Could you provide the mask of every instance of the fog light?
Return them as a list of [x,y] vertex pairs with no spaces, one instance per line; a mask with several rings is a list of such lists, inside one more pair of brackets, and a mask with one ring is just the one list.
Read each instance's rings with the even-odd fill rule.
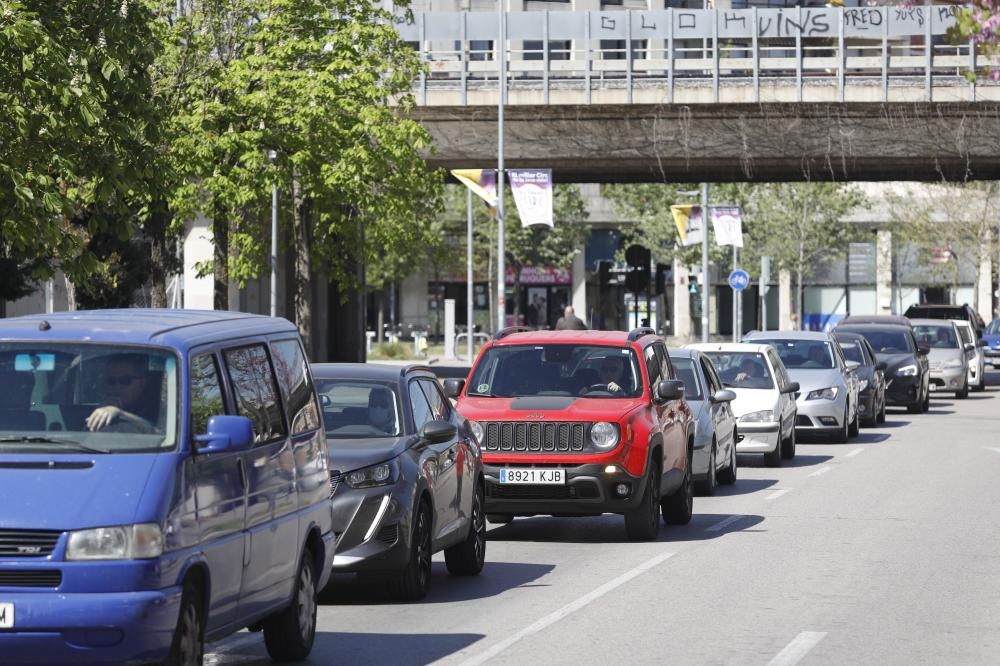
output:
[[824,426],[834,426],[838,425],[836,417],[823,416],[818,418]]
[[616,485],[616,492],[620,497],[624,497],[628,495],[630,490],[629,484],[625,483],[620,483]]
[[609,465],[604,468],[604,473],[609,474],[614,474],[618,473],[619,469],[616,465]]

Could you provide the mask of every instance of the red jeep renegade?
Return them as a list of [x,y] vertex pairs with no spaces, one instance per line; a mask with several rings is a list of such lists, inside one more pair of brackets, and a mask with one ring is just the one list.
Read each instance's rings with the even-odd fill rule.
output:
[[691,461],[693,438],[690,410],[663,343],[650,328],[640,328],[629,333],[597,331],[545,331],[517,332],[505,328],[481,351],[464,387],[459,380],[446,382],[457,401],[457,410],[469,420],[482,448],[486,485],[486,510],[491,522],[508,522],[518,515],[576,516],[611,513],[624,514],[627,534],[632,540],[651,540],[658,535],[660,513],[668,524],[687,524],[692,516],[692,484]]

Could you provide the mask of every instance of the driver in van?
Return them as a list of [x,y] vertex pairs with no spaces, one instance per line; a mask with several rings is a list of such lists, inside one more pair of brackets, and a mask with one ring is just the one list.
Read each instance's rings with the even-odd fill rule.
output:
[[116,422],[132,424],[141,432],[150,433],[154,431],[155,416],[149,413],[151,405],[146,396],[147,389],[151,382],[146,357],[138,354],[119,354],[110,359],[104,380],[109,403],[95,409],[85,420],[87,428],[91,431],[97,431],[105,428]]

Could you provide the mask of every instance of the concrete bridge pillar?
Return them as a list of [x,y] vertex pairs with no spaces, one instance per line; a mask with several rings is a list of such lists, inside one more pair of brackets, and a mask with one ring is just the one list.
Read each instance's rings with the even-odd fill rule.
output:
[[877,232],[876,251],[876,314],[881,315],[892,314],[892,234],[890,230],[880,228]]
[[675,259],[673,263],[674,286],[673,293],[673,312],[672,316],[673,330],[673,337],[680,339],[688,339],[691,335],[691,325],[690,302],[688,278],[689,272],[687,267],[683,266],[679,260]]
[[786,269],[779,270],[779,292],[778,296],[779,314],[779,324],[778,329],[783,331],[788,330],[794,330],[791,308],[792,307],[791,276],[790,271]]

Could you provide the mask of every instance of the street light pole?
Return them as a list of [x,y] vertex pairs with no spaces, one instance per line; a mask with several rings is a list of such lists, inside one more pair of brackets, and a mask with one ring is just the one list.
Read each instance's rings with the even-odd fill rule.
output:
[[498,238],[497,247],[497,265],[498,269],[497,282],[497,315],[498,319],[497,332],[505,327],[505,293],[504,202],[504,113],[506,90],[506,39],[504,7],[504,0],[497,0],[498,36],[497,50],[498,58],[498,130],[497,173],[496,182]]
[[708,182],[703,182],[701,194],[702,214],[702,274],[703,278],[701,323],[702,327],[701,337],[703,343],[707,343],[709,339],[709,267],[708,232],[708,221],[709,217],[708,202]]
[[[270,317],[277,317],[277,290],[278,244],[278,211],[277,184],[273,182],[272,188],[271,243],[271,251],[270,264],[271,268],[270,285]],[[277,152],[271,149],[268,153],[268,158],[273,164],[277,156]]]

